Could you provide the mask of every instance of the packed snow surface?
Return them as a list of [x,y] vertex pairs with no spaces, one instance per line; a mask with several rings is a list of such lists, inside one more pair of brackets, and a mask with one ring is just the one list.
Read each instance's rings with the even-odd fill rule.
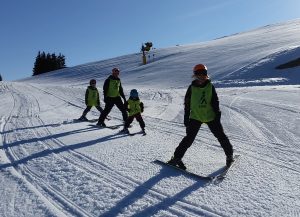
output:
[[[300,19],[284,23],[272,25],[203,43],[154,50],[149,53],[148,64],[142,66],[140,53],[94,62],[12,82],[0,82],[1,103],[0,110],[0,216],[19,216],[201,216],[300,216],[300,66],[278,71],[275,67],[300,57]],[[185,135],[185,128],[183,124],[183,100],[186,90],[192,79],[192,67],[199,62],[207,65],[210,78],[215,85],[220,101],[223,127],[234,148],[234,153],[242,156],[223,180],[215,181],[202,180],[154,163],[156,159],[166,161],[170,159],[176,147]],[[119,67],[121,71],[120,78],[127,98],[132,88],[136,88],[145,106],[144,117],[147,135],[138,134],[131,136],[119,133],[123,123],[120,113],[115,107],[110,114],[111,120],[106,121],[106,125],[120,125],[119,129],[96,128],[94,122],[75,122],[74,119],[80,117],[85,107],[84,96],[89,79],[96,78],[99,91],[103,95],[102,86],[113,67]],[[183,160],[190,171],[202,175],[214,175],[221,171],[225,164],[225,155],[219,144],[207,127],[203,124],[194,143],[188,150]],[[98,119],[99,113],[95,108],[86,116],[90,119]],[[137,122],[133,122],[130,132],[139,132],[140,128]]]

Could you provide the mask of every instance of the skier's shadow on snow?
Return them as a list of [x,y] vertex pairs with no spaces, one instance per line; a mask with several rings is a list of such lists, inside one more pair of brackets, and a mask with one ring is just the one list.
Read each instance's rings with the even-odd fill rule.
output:
[[48,124],[37,126],[30,126],[22,128],[18,128],[10,130],[4,131],[3,130],[2,134],[10,133],[18,131],[33,129],[41,128],[54,127],[58,127],[62,124],[58,123],[54,123],[52,124]]
[[74,130],[67,132],[60,133],[47,135],[43,137],[36,138],[32,138],[18,141],[13,142],[5,145],[5,147],[13,147],[24,144],[29,143],[33,143],[38,141],[42,141],[54,139],[70,135],[74,134],[83,133],[90,131],[94,131],[98,129],[94,127],[89,127],[87,128],[86,128]]
[[[152,206],[149,207],[138,213],[130,216],[138,217],[153,216],[161,210],[166,210],[177,202],[182,200],[189,195],[200,188],[206,186],[209,181],[205,180],[200,180],[196,178],[190,177],[190,178],[195,180],[196,182],[192,185],[184,189],[176,194],[171,196],[166,193],[164,193],[160,190],[152,189],[157,184],[162,180],[169,177],[174,177],[182,175],[180,172],[176,173],[166,167],[162,167],[159,174],[151,178],[147,181],[141,184],[135,188],[132,192],[117,203],[116,205],[106,212],[100,215],[100,217],[105,217],[116,216],[122,213],[125,209],[129,207],[139,200],[144,198],[145,195],[149,192],[150,195],[154,195],[153,198],[155,200],[162,198],[161,201]],[[196,209],[191,212],[200,215],[205,215],[205,209],[203,212]]]
[[[125,134],[115,133],[117,134],[113,134],[93,140],[90,140],[85,142],[77,143],[75,144],[62,146],[58,148],[48,149],[38,152],[18,160],[15,160],[9,163],[7,163],[0,165],[0,170],[13,166],[17,166],[21,164],[24,164],[33,159],[45,157],[51,154],[56,154],[67,151],[74,150],[85,147],[93,145],[111,140],[117,139],[128,136]],[[90,130],[90,128],[86,128],[86,129],[77,130],[59,134],[48,136],[42,138],[29,140],[25,142],[35,142],[47,139],[53,138],[57,138],[67,134],[67,135],[80,132],[83,132],[87,130]],[[7,144],[6,144],[4,148],[7,148]],[[18,141],[17,144],[11,144],[14,145],[18,145]],[[11,147],[11,145],[8,146]]]

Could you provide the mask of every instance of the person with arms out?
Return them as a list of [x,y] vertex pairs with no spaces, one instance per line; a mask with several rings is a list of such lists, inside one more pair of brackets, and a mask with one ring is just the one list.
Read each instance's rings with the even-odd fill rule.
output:
[[100,105],[100,101],[98,89],[96,87],[96,81],[95,79],[91,79],[90,82],[90,86],[88,86],[85,95],[85,100],[86,108],[83,112],[82,116],[78,119],[80,120],[83,121],[88,121],[88,119],[86,117],[87,114],[91,109],[94,105],[99,112],[100,110],[100,114],[103,110],[102,107]]
[[132,89],[130,93],[130,97],[126,103],[125,102],[125,107],[127,110],[129,114],[124,126],[124,130],[123,128],[122,132],[130,134],[128,129],[131,123],[132,123],[135,117],[141,128],[144,135],[146,134],[145,129],[145,124],[144,122],[141,114],[144,110],[144,106],[142,102],[140,101],[139,97],[138,92],[136,89]]
[[193,72],[194,72],[192,84],[189,86],[185,96],[184,120],[184,124],[186,127],[186,135],[179,144],[174,153],[173,157],[167,162],[170,164],[178,167],[185,170],[186,168],[182,160],[183,157],[188,148],[192,145],[202,124],[206,123],[213,134],[218,140],[225,153],[226,157],[226,166],[228,167],[232,164],[233,160],[233,148],[228,138],[224,132],[223,127],[220,121],[221,117],[221,112],[219,108],[219,100],[215,88],[211,82],[207,74],[207,67],[202,64],[198,64],[194,66]]
[[[109,76],[105,81],[103,87],[104,97],[105,107],[99,118],[97,125],[105,127],[106,126],[104,122],[105,119],[115,104],[117,107],[122,113],[123,118],[124,122],[127,120],[127,113],[124,104],[126,100],[123,90],[120,78],[119,79],[120,70],[117,68],[113,68],[112,71],[112,75]],[[123,98],[124,102],[123,104],[121,97]]]

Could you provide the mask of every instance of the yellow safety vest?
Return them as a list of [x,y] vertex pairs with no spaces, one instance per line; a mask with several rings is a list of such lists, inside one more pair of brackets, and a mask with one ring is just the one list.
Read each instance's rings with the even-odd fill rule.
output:
[[208,83],[204,88],[192,86],[191,89],[191,105],[190,110],[191,108],[190,114],[190,118],[193,119],[206,123],[214,120],[216,116],[216,115],[211,105],[212,93],[212,84]]
[[96,106],[98,105],[99,93],[97,89],[88,88],[88,96],[87,100],[88,106]]
[[107,96],[110,97],[116,97],[120,96],[119,90],[120,84],[120,80],[118,80],[110,79],[109,84],[109,86]]
[[129,115],[130,116],[137,115],[135,114],[141,113],[140,100],[134,100],[130,99],[126,102],[128,103]]

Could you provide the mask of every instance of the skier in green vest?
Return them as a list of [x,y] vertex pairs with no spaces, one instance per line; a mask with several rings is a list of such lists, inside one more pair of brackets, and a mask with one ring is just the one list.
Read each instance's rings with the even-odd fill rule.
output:
[[141,114],[144,110],[144,106],[142,102],[140,100],[138,95],[138,91],[136,89],[132,89],[130,93],[130,97],[128,100],[125,104],[125,108],[126,108],[129,114],[124,126],[124,129],[120,132],[129,133],[128,127],[129,127],[133,121],[135,117],[137,121],[138,121],[144,135],[146,134],[145,129],[145,124],[141,115]]
[[98,111],[100,111],[100,114],[103,110],[102,107],[100,105],[99,93],[97,88],[96,87],[96,81],[95,79],[91,79],[90,82],[90,86],[88,86],[88,87],[85,94],[85,100],[86,108],[83,112],[82,116],[79,119],[79,120],[84,121],[88,121],[88,119],[86,117],[87,113],[90,111],[93,106],[95,106]]
[[[112,75],[111,75],[105,80],[103,88],[104,93],[104,97],[105,107],[99,118],[97,125],[99,126],[106,127],[104,121],[107,116],[115,104],[117,107],[122,113],[123,118],[124,122],[126,121],[128,116],[127,113],[124,103],[126,102],[126,100],[121,83],[121,81],[119,77],[120,70],[117,68],[113,68],[112,71]],[[123,98],[124,102],[122,101],[121,97]]]
[[221,112],[219,108],[219,100],[215,88],[211,82],[207,74],[207,67],[202,64],[198,64],[194,66],[193,72],[194,72],[192,84],[189,86],[185,96],[184,120],[184,124],[186,127],[186,135],[179,144],[174,153],[173,157],[167,162],[170,164],[178,167],[185,170],[186,168],[182,160],[183,157],[188,148],[192,145],[202,124],[202,123],[206,123],[213,134],[218,140],[222,147],[225,153],[226,157],[226,166],[228,167],[232,164],[233,160],[233,148],[228,138],[225,134],[222,125],[220,121],[221,117]]

